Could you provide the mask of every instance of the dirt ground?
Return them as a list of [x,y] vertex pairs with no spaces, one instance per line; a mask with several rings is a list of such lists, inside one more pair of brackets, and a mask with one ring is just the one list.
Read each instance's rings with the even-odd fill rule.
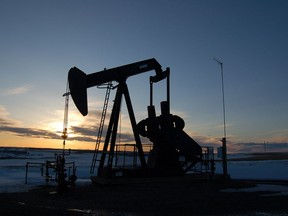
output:
[[1,215],[95,215],[99,216],[112,215],[147,215],[151,216],[156,215],[239,215],[288,215],[288,196],[269,196],[269,192],[223,192],[222,190],[226,188],[234,188],[253,187],[255,183],[240,181],[222,181],[204,182],[185,180],[173,180],[163,181],[140,182],[127,184],[99,185],[90,184],[77,186],[69,188],[64,192],[56,192],[55,187],[49,186],[43,186],[26,193],[18,193],[0,194],[1,211]]

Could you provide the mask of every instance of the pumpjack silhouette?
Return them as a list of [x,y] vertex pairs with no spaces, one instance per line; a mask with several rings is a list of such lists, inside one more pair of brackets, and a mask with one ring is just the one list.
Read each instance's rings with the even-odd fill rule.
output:
[[[118,67],[101,71],[86,75],[83,71],[75,67],[71,68],[68,75],[69,86],[71,95],[74,102],[80,113],[84,116],[88,114],[87,95],[87,88],[107,84],[107,90],[99,129],[103,128],[111,87],[111,82],[119,83],[112,89],[117,89],[105,139],[102,150],[100,146],[102,130],[99,132],[94,155],[91,167],[91,174],[94,170],[94,166],[98,167],[97,177],[113,178],[121,171],[121,176],[173,176],[182,175],[199,163],[203,163],[202,147],[184,131],[185,121],[180,117],[170,113],[170,68],[163,71],[161,66],[154,58],[150,59]],[[120,111],[123,95],[125,99],[133,133],[135,141],[135,146],[140,165],[133,168],[117,167],[113,166],[115,159],[116,140],[118,129]],[[148,107],[148,117],[142,120],[137,123],[135,117],[131,99],[126,81],[129,77],[137,75],[151,70],[155,70],[156,74],[150,77],[150,104]],[[167,82],[167,100],[161,102],[161,114],[157,117],[155,107],[153,104],[153,84],[165,79]],[[147,156],[143,150],[143,145],[139,136],[147,137],[152,143],[152,147]]]

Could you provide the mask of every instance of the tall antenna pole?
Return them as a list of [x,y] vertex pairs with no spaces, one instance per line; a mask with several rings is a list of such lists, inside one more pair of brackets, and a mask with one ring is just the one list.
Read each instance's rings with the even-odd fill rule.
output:
[[218,59],[214,58],[215,61],[220,65],[221,71],[222,89],[222,97],[223,115],[223,122],[224,136],[222,140],[222,148],[223,166],[223,175],[226,180],[228,176],[227,165],[227,154],[226,137],[226,119],[225,106],[225,102],[224,85],[224,81],[223,66],[223,62]]

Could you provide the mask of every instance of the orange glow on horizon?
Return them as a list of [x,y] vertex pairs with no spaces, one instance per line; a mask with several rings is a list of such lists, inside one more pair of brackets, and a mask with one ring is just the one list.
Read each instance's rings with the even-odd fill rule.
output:
[[[12,147],[33,148],[43,148],[62,149],[63,147],[63,141],[59,135],[59,139],[55,139],[35,138],[25,137],[19,136],[12,134],[1,134],[1,138],[0,147]],[[94,150],[95,146],[95,143],[91,142],[90,142],[69,141],[69,137],[66,141],[65,149],[70,149],[91,150]]]

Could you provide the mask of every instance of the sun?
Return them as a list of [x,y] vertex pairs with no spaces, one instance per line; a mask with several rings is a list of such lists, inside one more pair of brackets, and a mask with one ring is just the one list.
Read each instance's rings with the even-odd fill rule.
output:
[[49,123],[47,127],[48,127],[48,130],[55,132],[58,134],[59,132],[59,136],[62,132],[63,130],[63,122],[58,121],[54,121],[54,122]]

